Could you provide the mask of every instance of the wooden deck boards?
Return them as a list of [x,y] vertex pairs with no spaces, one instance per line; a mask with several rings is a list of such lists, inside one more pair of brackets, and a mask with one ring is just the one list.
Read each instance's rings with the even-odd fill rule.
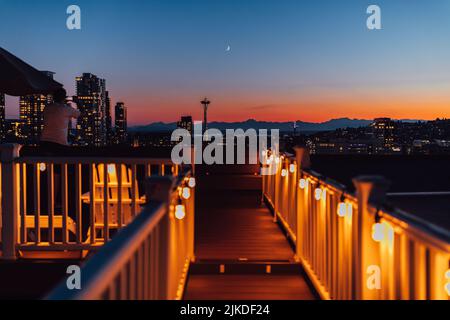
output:
[[236,209],[232,211],[225,209],[217,210],[213,213],[219,215],[212,224],[203,227],[199,227],[196,249],[198,259],[215,260],[230,260],[244,258],[250,260],[282,260],[287,261],[291,260],[293,256],[293,252],[285,238],[271,218],[265,210]]
[[[273,219],[271,213],[261,202],[261,190],[240,188],[240,190],[229,190],[230,185],[250,186],[255,185],[254,180],[250,183],[243,181],[247,178],[242,175],[222,175],[229,182],[224,185],[226,189],[221,189],[216,182],[222,180],[216,175],[210,178],[204,176],[199,178],[196,199],[195,252],[198,266],[204,263],[230,264],[234,261],[242,263],[258,263],[264,266],[272,261],[284,264],[293,264],[294,252],[285,236]],[[283,274],[273,273],[266,274],[259,272],[252,273],[242,271],[230,273],[222,274],[201,273],[197,272],[190,274],[184,296],[186,300],[303,300],[317,299],[315,295],[306,281],[301,271]]]
[[[215,196],[207,193],[199,195],[196,200],[202,204],[197,207],[196,238],[196,257],[200,260],[240,260],[238,259],[273,261],[292,261],[294,252],[283,234],[273,219],[268,209],[261,204],[258,192],[248,191],[232,192],[221,192],[220,199],[215,200]],[[227,201],[228,203],[222,205],[220,201]],[[205,202],[201,197],[207,198]]]
[[308,285],[301,275],[194,275],[190,277],[188,287],[185,293],[185,300],[311,300],[315,299]]

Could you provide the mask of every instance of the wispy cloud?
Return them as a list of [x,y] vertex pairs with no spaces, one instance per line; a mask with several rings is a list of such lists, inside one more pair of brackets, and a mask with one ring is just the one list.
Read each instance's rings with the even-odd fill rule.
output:
[[273,105],[272,103],[272,105],[268,104],[269,105],[262,105],[249,107],[246,109],[251,110],[264,110],[273,109],[277,107],[277,105]]

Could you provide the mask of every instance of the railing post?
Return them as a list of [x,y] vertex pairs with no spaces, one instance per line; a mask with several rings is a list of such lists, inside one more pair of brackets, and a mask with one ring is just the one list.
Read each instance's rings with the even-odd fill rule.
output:
[[6,260],[13,260],[17,259],[16,248],[18,241],[19,231],[18,233],[19,203],[19,179],[17,167],[18,165],[14,162],[19,156],[21,145],[17,144],[5,144],[0,146],[2,168],[1,169],[1,194],[2,198],[1,202],[2,222],[2,258]]
[[366,286],[366,273],[369,266],[379,262],[378,258],[375,254],[377,251],[377,245],[372,239],[372,226],[375,221],[374,213],[369,210],[371,204],[378,207],[385,203],[386,193],[391,183],[383,177],[379,176],[360,176],[353,179],[356,190],[358,205],[357,214],[353,214],[353,219],[352,223],[353,227],[353,246],[352,259],[353,277],[352,281],[353,285],[353,299],[377,299],[376,292],[370,292]]
[[294,149],[296,158],[297,168],[297,180],[295,184],[296,187],[295,200],[297,230],[296,245],[296,256],[299,260],[302,256],[302,247],[304,239],[302,237],[305,233],[302,228],[304,228],[302,218],[303,213],[299,213],[301,209],[302,211],[304,207],[302,206],[304,198],[301,203],[298,198],[299,190],[299,180],[302,175],[302,170],[311,168],[310,153],[308,148],[299,146],[295,146]]
[[165,203],[167,213],[161,221],[159,229],[159,237],[157,243],[159,253],[159,257],[158,261],[159,265],[159,271],[158,278],[160,282],[158,286],[159,290],[157,299],[166,300],[174,299],[171,297],[172,281],[171,272],[173,272],[171,262],[172,251],[171,240],[172,240],[171,233],[170,205],[171,193],[174,181],[171,176],[151,176],[146,181],[146,199],[147,203],[154,201]]

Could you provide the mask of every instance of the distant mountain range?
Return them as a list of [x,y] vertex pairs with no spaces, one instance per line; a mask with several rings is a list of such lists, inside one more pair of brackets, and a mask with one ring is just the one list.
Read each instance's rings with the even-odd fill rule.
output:
[[[370,125],[374,120],[342,118],[317,123],[311,122],[297,121],[297,132],[305,131],[309,132],[330,131],[342,128],[356,128]],[[293,131],[293,122],[276,122],[258,121],[250,118],[249,120],[241,122],[214,122],[208,123],[208,128],[216,128],[220,130],[231,129],[237,129],[239,128],[245,130],[252,128],[257,130],[262,129],[278,129],[283,132]],[[173,131],[177,126],[176,122],[165,123],[163,122],[157,122],[147,125],[130,127],[129,131],[154,132],[162,132]],[[411,120],[400,120],[406,122],[416,122],[420,120]]]

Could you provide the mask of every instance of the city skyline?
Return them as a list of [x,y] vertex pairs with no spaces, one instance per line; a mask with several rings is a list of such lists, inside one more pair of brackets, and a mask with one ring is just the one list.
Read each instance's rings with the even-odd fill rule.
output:
[[[274,1],[215,2],[199,1],[192,3],[169,1],[96,2],[78,1],[82,14],[82,29],[70,31],[65,27],[67,2],[1,1],[0,24],[15,28],[14,34],[3,34],[1,45],[39,69],[54,71],[56,80],[64,84],[70,96],[75,94],[73,78],[87,71],[107,80],[112,101],[126,101],[128,107],[128,121],[131,126],[159,121],[176,122],[182,114],[191,114],[196,121],[203,117],[198,101],[206,95],[213,100],[208,116],[213,121],[240,121],[248,119],[279,121],[300,120],[317,122],[343,117],[370,119],[385,116],[398,119],[407,118],[430,120],[440,117],[450,117],[450,59],[450,47],[444,31],[450,27],[450,4],[445,1],[435,1],[431,4],[418,1],[378,1],[382,14],[382,30],[369,31],[366,27],[368,1],[346,3],[285,1],[281,4]],[[18,101],[7,97],[7,118],[18,116]],[[40,40],[45,37],[51,40],[43,47]],[[34,15],[42,18],[37,23]],[[30,39],[25,44],[22,38]]]
[[[73,103],[73,107],[79,110],[80,114],[77,119],[71,119],[68,125],[69,129],[68,140],[73,146],[94,146],[98,147],[127,144],[127,107],[124,102],[117,101],[115,108],[111,111],[111,100],[107,89],[106,80],[90,73],[83,73],[75,78],[76,95],[68,97]],[[15,118],[5,118],[5,94],[0,93],[0,142],[17,142],[27,145],[35,146],[39,144],[44,126],[44,113],[46,107],[54,103],[54,98],[52,94],[31,94],[19,96],[19,116]],[[51,71],[40,71],[53,80],[55,73]]]

